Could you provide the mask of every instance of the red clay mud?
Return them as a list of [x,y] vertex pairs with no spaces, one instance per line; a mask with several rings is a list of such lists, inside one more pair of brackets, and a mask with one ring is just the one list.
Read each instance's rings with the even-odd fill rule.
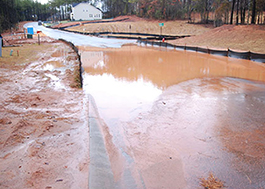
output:
[[[23,47],[7,47],[3,48],[3,56],[0,63],[0,133],[0,188],[88,188],[88,168],[89,162],[87,113],[87,103],[81,90],[70,87],[74,81],[74,76],[73,71],[79,64],[77,57],[72,49],[62,42],[42,43],[40,46],[35,44],[26,44],[21,40],[16,43],[23,43]],[[19,58],[15,53],[13,56],[8,55],[11,49],[21,51]],[[33,43],[30,39],[25,43]]]

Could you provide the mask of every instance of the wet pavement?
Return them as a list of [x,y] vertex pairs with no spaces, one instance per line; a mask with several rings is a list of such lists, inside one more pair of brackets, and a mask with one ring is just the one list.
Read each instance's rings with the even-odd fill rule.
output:
[[130,40],[110,39],[93,37],[85,35],[77,34],[64,31],[60,30],[53,29],[47,28],[43,26],[39,26],[37,22],[31,22],[33,23],[28,23],[23,26],[26,28],[29,26],[31,26],[33,27],[35,32],[40,31],[46,35],[52,38],[57,39],[64,39],[68,41],[73,43],[73,44],[81,46],[82,45],[86,46],[99,47],[103,47],[119,48],[124,44],[130,43],[134,43],[137,41],[135,40]]
[[[133,46],[125,46],[120,49],[101,49],[80,47],[81,57],[84,70],[84,92],[91,95],[90,103],[94,106],[90,109],[97,113],[89,118],[96,122],[97,132],[102,133],[102,137],[105,148],[96,152],[108,158],[108,165],[94,163],[95,167],[93,171],[97,171],[97,165],[110,172],[110,176],[113,180],[115,188],[175,188],[188,189],[199,188],[199,178],[208,176],[211,171],[218,178],[225,182],[226,188],[233,188],[260,189],[265,187],[265,160],[264,156],[265,152],[264,126],[265,120],[265,100],[264,96],[265,88],[265,68],[263,64],[249,61],[192,52],[149,48]],[[96,180],[90,186],[102,186],[104,179]],[[89,134],[93,139],[93,129]],[[94,160],[91,156],[91,165]],[[105,186],[103,188],[114,188]]]

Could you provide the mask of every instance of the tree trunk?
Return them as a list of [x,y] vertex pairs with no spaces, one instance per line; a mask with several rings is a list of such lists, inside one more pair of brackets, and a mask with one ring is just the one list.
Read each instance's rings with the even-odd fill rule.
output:
[[242,24],[245,24],[246,15],[246,11],[248,4],[248,0],[244,0],[243,10],[243,14],[242,21],[241,20]]
[[129,14],[128,13],[128,4],[129,4],[128,0],[126,0],[125,11],[125,15]]
[[241,1],[240,4],[240,23],[243,24],[243,11],[244,1],[246,0],[239,0]]
[[205,17],[205,23],[208,24],[208,21],[209,17],[208,19],[209,15],[208,4],[208,0],[205,0],[205,12],[206,16],[205,14],[206,19]]
[[251,24],[255,24],[256,18],[255,19],[256,15],[256,0],[253,0],[252,14]]
[[188,20],[191,21],[191,0],[188,0],[188,5],[187,9],[188,15]]
[[[263,16],[263,12],[261,12],[261,24],[264,24],[264,20],[262,20]],[[265,19],[265,18],[264,17],[264,19]]]
[[238,25],[239,21],[239,14],[238,16],[239,12],[239,0],[237,0],[237,6],[236,19],[236,25]]
[[162,0],[162,15],[164,16],[161,16],[165,19],[166,18],[165,13],[164,9],[165,11],[165,0]]
[[233,24],[233,16],[235,3],[236,0],[233,0],[232,5],[231,13],[230,24]]
[[186,7],[186,0],[183,0],[183,9],[187,8]]

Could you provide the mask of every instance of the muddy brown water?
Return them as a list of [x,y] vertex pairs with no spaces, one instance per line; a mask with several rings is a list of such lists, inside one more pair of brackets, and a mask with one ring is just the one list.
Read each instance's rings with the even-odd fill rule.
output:
[[[120,49],[101,49],[93,48],[87,49],[80,47],[81,57],[84,70],[84,91],[91,95],[93,107],[92,125],[96,125],[97,135],[101,133],[100,139],[95,139],[94,143],[102,145],[91,152],[95,159],[98,155],[103,159],[108,159],[104,166],[91,158],[91,165],[90,175],[95,179],[90,179],[90,186],[106,188],[183,188],[200,188],[199,178],[208,176],[210,172],[223,181],[227,188],[265,188],[265,140],[264,136],[265,132],[265,68],[264,64],[238,59],[191,52],[132,46],[125,46]],[[96,172],[99,166],[101,172]],[[90,145],[94,144],[92,138]],[[96,129],[91,128],[92,133]],[[105,170],[105,174],[99,174]]]

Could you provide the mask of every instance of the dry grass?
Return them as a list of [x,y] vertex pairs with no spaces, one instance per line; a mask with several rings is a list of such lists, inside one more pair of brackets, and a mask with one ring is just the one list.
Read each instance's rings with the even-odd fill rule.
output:
[[[15,47],[3,47],[2,52],[2,57],[0,57],[0,68],[2,68],[10,66],[18,66],[21,64],[25,64],[38,60],[39,56],[37,55],[41,52],[46,52],[44,51],[52,47],[52,44],[40,44],[42,45],[34,44],[24,44],[23,46]],[[12,56],[10,56],[10,53],[12,49],[13,51]]]
[[79,66],[75,66],[73,74],[74,80],[70,85],[72,88],[82,88],[82,79],[80,74],[80,70]]
[[200,184],[203,188],[204,186],[204,189],[224,189],[225,187],[223,182],[217,178],[211,173],[210,173],[207,179],[203,178],[199,179],[201,180]]

